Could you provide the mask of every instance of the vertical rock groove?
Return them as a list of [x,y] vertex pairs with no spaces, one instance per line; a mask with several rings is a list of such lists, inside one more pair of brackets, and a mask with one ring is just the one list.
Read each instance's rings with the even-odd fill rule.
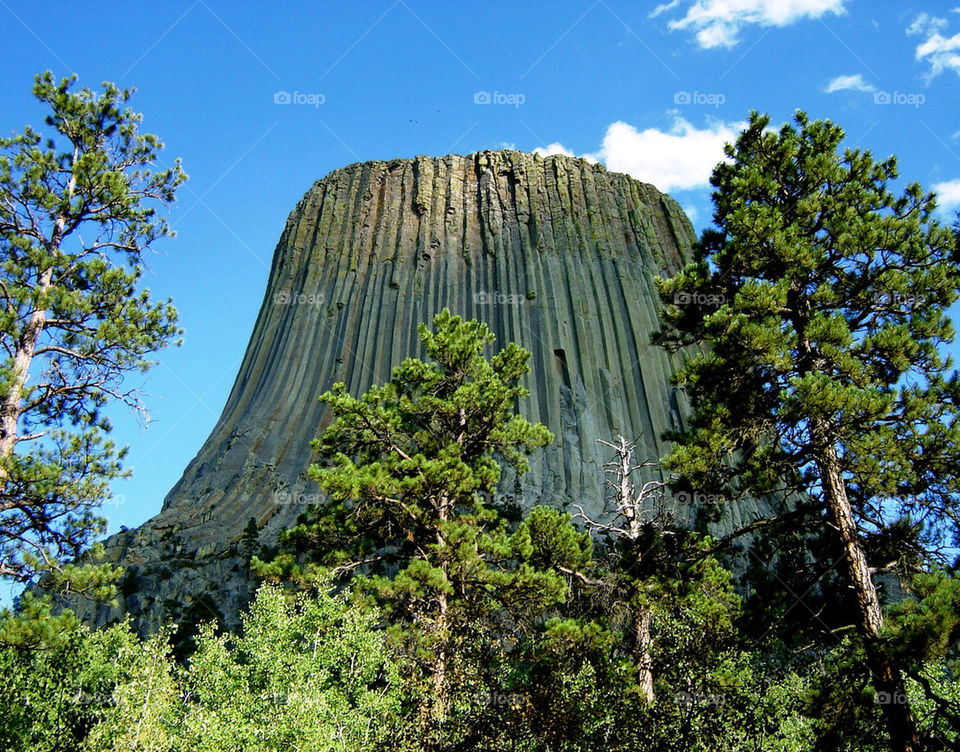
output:
[[[500,348],[512,340],[531,351],[530,396],[519,407],[528,419],[545,422],[556,436],[555,443],[532,458],[530,475],[519,481],[505,473],[501,490],[518,496],[525,507],[542,502],[565,508],[577,503],[599,515],[603,499],[602,454],[596,440],[619,434],[638,439],[647,458],[663,455],[662,432],[677,426],[682,414],[669,380],[673,367],[666,354],[649,344],[657,325],[657,301],[652,277],[677,271],[694,239],[693,228],[675,201],[652,187],[583,160],[505,151],[354,164],[334,171],[312,186],[290,215],[277,245],[261,310],[227,404],[211,435],[165,499],[160,513],[141,527],[112,537],[107,544],[113,558],[135,567],[134,586],[124,605],[148,632],[165,616],[162,604],[210,594],[230,620],[250,591],[235,547],[250,516],[261,526],[261,542],[272,542],[316,496],[304,473],[311,459],[309,441],[330,419],[316,397],[341,379],[355,395],[386,379],[403,357],[421,354],[415,328],[444,307],[490,324]],[[98,622],[111,616],[103,612],[85,616]]]

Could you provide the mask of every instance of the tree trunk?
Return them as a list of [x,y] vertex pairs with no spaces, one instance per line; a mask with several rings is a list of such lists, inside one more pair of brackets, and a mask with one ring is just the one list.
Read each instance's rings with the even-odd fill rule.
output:
[[[22,409],[22,393],[29,375],[29,371],[40,336],[47,322],[46,305],[37,304],[28,319],[26,327],[16,344],[10,388],[0,407],[0,483],[5,482],[7,475],[3,462],[15,451],[19,432],[19,420]],[[58,255],[65,232],[67,218],[62,212],[57,215],[49,241],[45,244],[47,252],[53,256]],[[79,147],[74,147],[71,167],[71,175],[64,189],[64,205],[69,207],[76,188],[76,175],[74,169],[79,159]],[[42,300],[51,287],[54,269],[52,262],[49,267],[38,273],[37,286],[38,299]]]
[[649,607],[644,605],[638,607],[635,617],[635,625],[636,653],[635,658],[638,669],[638,681],[643,695],[647,703],[651,704],[655,701],[653,675],[653,662],[650,650],[652,642],[651,631],[651,615]]
[[[918,736],[915,718],[906,697],[903,679],[898,660],[885,654],[879,636],[883,625],[883,615],[875,586],[872,580],[842,476],[835,447],[829,440],[816,442],[820,449],[816,462],[830,519],[840,538],[848,576],[855,593],[859,617],[857,626],[863,640],[876,693],[876,702],[880,705],[894,752],[918,752],[922,749]],[[827,434],[823,431],[820,438]]]
[[448,707],[447,668],[447,598],[445,594],[440,594],[440,610],[436,624],[438,639],[433,669],[434,700],[433,707],[433,715],[434,719],[441,722],[445,719]]
[[[446,592],[440,591],[438,595],[438,613],[434,626],[436,637],[435,649],[436,653],[432,666],[434,694],[432,712],[434,720],[441,722],[446,718],[448,706],[447,666],[448,660],[448,598]],[[452,505],[451,500],[442,495],[438,511],[437,548],[440,559],[440,567],[444,575],[444,580],[448,581],[449,575],[443,526],[449,518]],[[461,410],[461,426],[464,420]]]
[[[6,471],[1,463],[15,451],[19,430],[19,419],[22,408],[22,394],[29,375],[29,369],[42,331],[46,322],[46,310],[39,307],[31,312],[26,326],[16,345],[10,382],[9,391],[0,405],[0,482],[6,478]],[[37,289],[40,296],[45,295],[50,286],[53,272],[52,268],[46,270],[39,279]]]

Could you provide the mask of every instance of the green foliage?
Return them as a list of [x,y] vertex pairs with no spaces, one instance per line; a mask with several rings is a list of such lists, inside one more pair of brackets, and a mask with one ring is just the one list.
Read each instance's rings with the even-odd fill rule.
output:
[[917,573],[909,584],[903,598],[891,605],[887,626],[891,648],[900,654],[913,656],[920,664],[949,658],[957,662],[960,639],[960,582],[955,575],[939,569],[929,571]]
[[238,637],[215,634],[211,625],[203,628],[188,668],[173,661],[169,629],[143,642],[124,623],[96,632],[77,627],[42,649],[0,648],[0,667],[6,680],[0,687],[0,745],[11,752],[162,750],[166,752],[265,752],[286,749],[320,752],[372,750],[383,741],[400,714],[400,683],[374,612],[351,608],[344,597],[324,591],[292,600],[276,587],[261,588]]
[[141,738],[162,749],[207,751],[300,749],[305,750],[370,750],[397,711],[397,677],[388,660],[382,633],[375,631],[376,615],[349,608],[344,598],[321,592],[318,597],[302,596],[291,602],[280,589],[264,586],[254,601],[240,636],[217,635],[210,624],[202,630],[188,669],[177,672],[162,639],[155,639],[145,661],[115,693],[115,703],[87,741],[89,749],[108,750],[139,748]]
[[[870,563],[887,568],[886,588],[900,597],[888,605],[880,652],[904,660],[905,692],[929,748],[955,748],[960,737],[957,641],[960,634],[960,590],[952,570],[932,565],[956,515],[957,380],[940,351],[953,335],[943,309],[957,298],[957,253],[951,233],[932,220],[933,199],[912,185],[897,199],[887,189],[896,165],[854,150],[837,155],[841,129],[800,115],[777,133],[758,114],[714,174],[717,231],[705,232],[694,264],[660,286],[667,305],[660,341],[669,347],[709,342],[677,373],[697,412],[666,462],[691,486],[713,494],[782,494],[790,525],[761,529],[738,585],[716,556],[720,542],[657,520],[621,529],[595,523],[596,539],[574,526],[568,514],[542,505],[513,517],[492,501],[505,462],[522,475],[528,454],[551,440],[548,430],[516,416],[529,354],[513,344],[486,359],[493,336],[485,325],[443,312],[419,331],[428,360],[407,359],[388,382],[355,399],[341,383],[320,398],[332,408],[333,422],[313,445],[320,458],[309,472],[328,496],[284,535],[277,556],[260,544],[256,520],[250,520],[237,546],[263,577],[294,581],[301,593],[262,586],[239,635],[220,634],[213,623],[195,628],[196,610],[145,642],[123,624],[92,633],[30,592],[0,624],[0,747],[12,750],[405,750],[563,751],[746,750],[757,752],[889,749],[866,641],[852,634],[835,539],[824,533],[817,461],[833,445]],[[190,662],[178,661],[177,650],[192,640]],[[637,618],[649,616],[647,643]]]
[[665,304],[660,342],[670,348],[707,341],[711,349],[690,358],[675,376],[692,399],[697,416],[664,463],[697,485],[756,494],[791,491],[818,495],[816,461],[827,439],[841,447],[839,462],[860,521],[880,531],[897,514],[941,526],[952,518],[956,452],[960,431],[956,418],[960,386],[942,350],[955,334],[945,311],[957,298],[960,283],[952,233],[933,218],[935,198],[913,183],[897,198],[886,185],[898,175],[894,158],[875,163],[870,153],[852,149],[837,153],[844,131],[829,121],[810,122],[802,112],[776,133],[768,129],[770,118],[753,113],[747,128],[726,152],[732,161],[718,165],[713,174],[716,230],[705,231],[697,250],[697,259],[675,278],[657,281]]
[[[72,616],[52,617],[28,606],[22,616],[15,617],[8,615],[0,622],[0,630],[6,633],[22,628],[35,639],[26,645],[12,641],[0,646],[0,670],[6,679],[0,687],[0,747],[11,752],[75,752],[113,701],[114,690],[129,679],[134,667],[150,660],[147,655],[154,647],[142,643],[125,623],[94,633],[76,623]],[[39,636],[38,625],[52,626]],[[70,621],[65,624],[57,621],[64,618]]]
[[[435,316],[433,332],[422,324],[418,332],[430,362],[409,358],[394,369],[392,381],[354,399],[340,383],[319,399],[331,406],[335,420],[313,445],[323,463],[310,467],[310,475],[330,497],[284,536],[289,550],[270,563],[254,562],[261,574],[274,577],[289,574],[306,583],[327,567],[337,574],[358,572],[356,587],[372,595],[391,620],[391,634],[409,661],[407,680],[422,691],[438,722],[444,723],[458,684],[479,686],[477,653],[493,650],[500,638],[518,639],[531,620],[566,598],[566,580],[544,564],[552,556],[577,565],[589,559],[589,537],[566,531],[570,517],[543,508],[512,533],[490,500],[500,479],[500,460],[511,464],[519,476],[529,469],[525,455],[553,439],[545,427],[513,414],[516,403],[529,392],[518,383],[527,372],[529,353],[512,343],[486,360],[482,352],[495,339],[484,323],[462,320],[446,310]],[[551,553],[542,542],[547,534],[561,546]]]
[[[319,399],[330,405],[337,419],[313,445],[326,464],[311,466],[311,477],[338,502],[355,501],[351,514],[360,533],[372,533],[392,511],[411,524],[410,536],[425,538],[433,531],[434,520],[456,507],[475,507],[478,495],[494,493],[501,467],[493,455],[497,453],[521,475],[528,469],[525,454],[553,440],[544,425],[533,425],[512,411],[517,401],[529,393],[518,383],[528,370],[529,353],[512,342],[488,361],[481,353],[495,339],[487,326],[476,321],[464,321],[445,310],[435,317],[433,333],[422,323],[418,330],[427,355],[434,363],[409,358],[394,370],[392,382],[372,389],[359,400],[349,395],[341,383]],[[400,536],[387,524],[374,541]]]
[[[902,703],[904,698],[886,698],[874,691],[869,673],[866,668],[863,647],[855,638],[849,637],[835,643],[823,656],[816,669],[807,674],[803,694],[804,712],[814,731],[817,750],[848,750],[852,752],[886,752],[890,747],[885,738],[880,703],[888,699]],[[960,684],[957,680],[957,666],[955,660],[932,659],[910,664],[904,693],[916,715],[920,732],[930,750],[955,749],[960,739]],[[907,611],[915,607],[906,605]]]
[[0,646],[24,648],[46,649],[69,637],[77,629],[79,622],[70,610],[63,610],[55,613],[51,599],[48,595],[26,591],[18,598],[15,611],[7,608],[0,610]]
[[[960,444],[960,380],[944,350],[955,334],[946,310],[960,295],[960,278],[954,234],[935,219],[936,198],[914,183],[896,197],[887,184],[898,177],[895,157],[877,163],[868,151],[841,148],[843,129],[828,121],[811,121],[800,111],[793,122],[773,131],[768,117],[755,113],[712,176],[715,229],[703,232],[694,261],[674,278],[656,282],[664,302],[663,329],[654,339],[671,350],[694,344],[706,345],[674,374],[696,410],[688,427],[671,435],[677,445],[662,462],[692,486],[732,498],[739,494],[781,498],[785,512],[800,498],[813,502],[820,534],[832,536],[847,584],[832,600],[850,604],[876,691],[905,696],[901,660],[882,633],[883,616],[870,566],[887,567],[901,577],[943,559],[949,538],[960,539],[957,472]],[[891,742],[898,749],[915,749],[919,743],[909,702],[880,704]],[[927,627],[938,630],[951,624],[929,613]],[[861,711],[872,718],[877,708]]]
[[177,314],[170,301],[156,303],[140,285],[144,254],[156,240],[172,234],[156,208],[171,203],[185,177],[178,162],[165,171],[152,170],[162,146],[156,136],[139,132],[141,116],[125,106],[132,93],[104,82],[102,92],[73,91],[74,77],[57,82],[49,72],[37,76],[33,93],[48,109],[46,134],[27,125],[21,133],[0,139],[0,335],[5,353],[0,362],[0,575],[22,582],[37,582],[101,598],[110,593],[106,581],[117,572],[110,567],[63,566],[64,559],[75,560],[105,528],[96,510],[109,493],[109,481],[125,474],[120,463],[126,453],[109,439],[110,425],[102,409],[114,399],[142,411],[144,406],[122,377],[150,367],[149,355],[170,343],[178,335]]
[[109,699],[97,709],[97,722],[80,749],[102,752],[109,750],[144,750],[146,752],[165,752],[176,748],[180,717],[180,696],[175,667],[170,655],[169,631],[165,630],[142,644],[126,630],[113,636],[116,658],[122,661],[123,675],[114,683]]
[[656,598],[647,600],[654,612],[652,642],[655,695],[651,702],[641,693],[630,644],[612,626],[616,604],[605,603],[596,618],[565,616],[553,618],[523,646],[523,659],[515,662],[507,696],[513,700],[496,720],[496,729],[511,728],[510,743],[485,740],[483,745],[468,748],[551,750],[621,750],[626,751],[742,749],[796,751],[812,749],[813,721],[804,714],[805,679],[796,673],[779,671],[740,646],[735,623],[740,599],[733,592],[730,575],[705,556],[683,580],[666,580]]
[[[679,530],[647,530],[597,562],[591,536],[574,528],[568,514],[543,506],[534,507],[512,529],[491,501],[503,459],[523,468],[522,453],[543,442],[534,439],[538,430],[513,414],[527,355],[514,346],[485,362],[481,351],[492,339],[485,327],[442,313],[436,318],[434,335],[421,326],[421,337],[433,364],[409,359],[396,369],[392,381],[357,400],[338,387],[321,398],[333,406],[334,421],[314,445],[323,461],[311,471],[330,499],[307,514],[284,537],[284,552],[270,562],[254,561],[260,574],[278,579],[291,577],[304,586],[329,575],[352,574],[353,597],[360,609],[375,601],[382,610],[407,694],[402,733],[393,741],[397,749],[579,750],[593,748],[635,750],[671,748],[714,749],[758,735],[765,740],[755,749],[802,750],[812,734],[797,698],[765,692],[777,681],[787,686],[803,681],[794,674],[758,669],[737,643],[739,604],[728,573],[705,551],[713,541],[694,542]],[[640,608],[653,611],[653,655],[657,694],[652,705],[639,690],[633,618]]]

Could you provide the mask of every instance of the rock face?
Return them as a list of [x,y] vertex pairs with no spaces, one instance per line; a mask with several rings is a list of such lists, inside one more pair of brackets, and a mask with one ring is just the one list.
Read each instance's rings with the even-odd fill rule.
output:
[[[532,352],[529,397],[518,406],[525,418],[545,423],[556,436],[554,444],[532,458],[530,474],[521,480],[505,475],[500,488],[527,507],[542,501],[562,508],[577,504],[600,516],[603,496],[602,464],[611,457],[596,439],[639,438],[642,458],[662,456],[661,433],[680,424],[683,411],[669,382],[673,364],[649,339],[658,324],[654,277],[677,271],[695,236],[678,203],[653,187],[579,159],[505,151],[436,158],[423,157],[349,165],[316,182],[290,215],[277,246],[264,300],[240,371],[218,424],[163,503],[162,511],[142,527],[113,536],[106,542],[111,558],[131,567],[124,583],[125,605],[143,631],[153,631],[164,618],[219,610],[230,624],[251,592],[244,563],[244,529],[255,518],[261,543],[271,543],[318,494],[304,473],[311,459],[309,442],[330,420],[317,396],[341,380],[355,396],[386,380],[403,357],[421,354],[415,327],[443,308],[487,322],[497,336],[497,348],[513,340]],[[82,615],[100,623],[118,615],[102,609]],[[732,508],[734,519],[751,510]]]

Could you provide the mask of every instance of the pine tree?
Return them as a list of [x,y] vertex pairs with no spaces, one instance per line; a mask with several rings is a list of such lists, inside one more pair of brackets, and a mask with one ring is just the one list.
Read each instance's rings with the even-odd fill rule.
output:
[[[590,558],[589,536],[573,530],[568,516],[554,521],[555,512],[541,507],[511,532],[494,498],[504,461],[520,476],[528,470],[527,454],[553,440],[549,430],[514,413],[517,402],[529,392],[519,382],[527,372],[529,353],[512,342],[487,360],[483,350],[495,340],[486,324],[463,320],[445,310],[435,317],[433,332],[422,323],[418,330],[429,362],[409,357],[394,369],[392,380],[355,399],[340,383],[319,399],[332,407],[334,420],[313,445],[321,460],[310,468],[310,475],[328,495],[328,501],[307,513],[283,538],[288,551],[269,563],[255,562],[261,574],[271,576],[291,575],[307,582],[315,572],[358,573],[357,586],[375,594],[392,623],[394,635],[423,668],[430,685],[429,700],[433,720],[442,723],[456,701],[452,685],[479,685],[479,667],[463,659],[468,653],[496,648],[506,629],[515,641],[526,623],[566,597],[566,576],[557,567],[576,573]],[[541,561],[540,528],[549,529],[552,538],[563,537],[557,526],[569,533],[546,567]],[[296,564],[296,554],[304,555],[312,564]]]
[[64,559],[75,559],[104,528],[95,511],[109,493],[108,482],[124,473],[120,463],[125,453],[108,438],[111,426],[102,409],[113,400],[143,411],[143,404],[122,377],[150,367],[149,354],[166,346],[178,335],[177,314],[170,302],[154,302],[147,290],[139,289],[145,251],[159,238],[172,234],[155,209],[170,203],[185,177],[178,162],[163,171],[152,168],[162,147],[156,136],[139,132],[141,116],[124,106],[133,93],[104,82],[102,92],[71,91],[75,77],[56,82],[50,72],[36,76],[34,95],[49,108],[46,137],[28,125],[22,133],[0,139],[0,400],[0,575],[24,583],[43,577],[65,589],[103,595],[113,568],[64,565]]
[[905,699],[902,663],[884,641],[884,614],[865,545],[868,538],[884,534],[897,520],[908,519],[924,532],[913,539],[930,559],[960,518],[955,502],[960,384],[942,350],[954,337],[945,309],[956,300],[960,285],[952,233],[932,218],[936,199],[913,183],[896,197],[887,185],[898,176],[894,157],[877,163],[868,151],[840,150],[843,129],[828,121],[811,122],[803,112],[777,132],[769,129],[769,118],[756,113],[712,175],[715,229],[704,231],[695,261],[676,277],[658,282],[665,306],[659,342],[670,348],[705,342],[710,348],[690,358],[675,376],[692,400],[696,415],[688,430],[673,436],[677,444],[664,463],[699,488],[751,494],[805,494],[820,506],[820,524],[833,532],[846,581],[855,597],[856,622],[878,698],[896,698],[880,705],[894,750],[920,750],[913,711]]

